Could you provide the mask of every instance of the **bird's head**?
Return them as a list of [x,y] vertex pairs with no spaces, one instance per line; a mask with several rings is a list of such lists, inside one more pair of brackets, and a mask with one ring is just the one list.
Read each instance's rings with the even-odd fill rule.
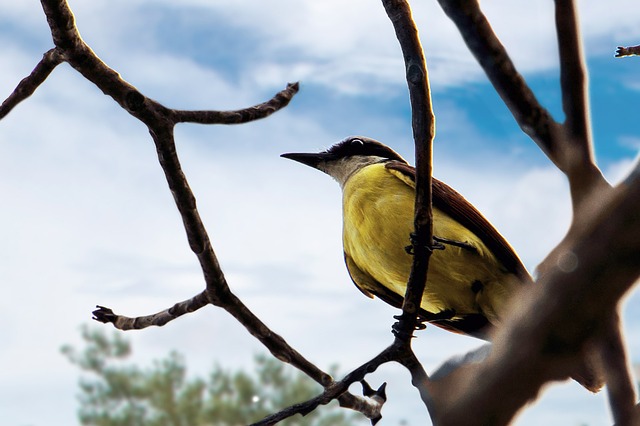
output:
[[290,153],[282,154],[281,157],[287,158],[301,163],[317,169],[326,173],[331,176],[343,186],[349,177],[355,172],[362,168],[371,164],[392,160],[407,163],[400,155],[390,148],[383,144],[373,139],[359,136],[352,136],[336,144],[327,150],[317,153]]

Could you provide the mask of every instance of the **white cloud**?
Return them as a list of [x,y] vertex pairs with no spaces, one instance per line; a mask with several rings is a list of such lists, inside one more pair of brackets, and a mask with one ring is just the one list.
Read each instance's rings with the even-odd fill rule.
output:
[[[256,38],[255,51],[245,52],[245,59],[250,59],[251,69],[242,70],[243,79],[272,87],[294,79],[322,85],[343,93],[358,94],[389,85],[404,84],[400,51],[391,26],[381,4],[373,5],[364,0],[351,1],[347,4],[338,0],[319,2],[302,2],[291,0],[272,2],[236,1],[232,2],[188,0],[179,5],[198,17],[204,12]],[[142,52],[155,53],[163,48],[150,35],[159,21],[160,13],[148,13],[143,7],[157,7],[158,2],[93,2],[71,2],[84,37],[107,62],[122,70],[130,60],[140,63],[136,57]],[[540,3],[518,0],[509,2],[487,1],[481,5],[496,32],[523,73],[543,72],[557,67],[557,54],[552,3]],[[474,81],[484,81],[484,76],[468,51],[457,31],[435,2],[414,2],[413,9],[426,50],[433,86],[438,89]],[[640,35],[633,0],[617,0],[606,3],[586,0],[578,4],[587,55],[612,56],[616,45],[630,43]],[[19,22],[40,34],[46,35],[46,27],[37,6],[20,6],[4,1],[0,5],[7,18]],[[175,2],[163,1],[166,6],[178,10]],[[157,63],[157,69],[163,71],[163,63]],[[205,25],[194,21],[192,25]]]
[[[191,0],[186,3],[197,10],[210,10],[244,31],[257,35],[257,50],[250,53],[255,57],[257,69],[267,69],[267,73],[258,72],[252,75],[259,81],[273,83],[269,76],[280,81],[288,80],[281,75],[288,73],[306,81],[324,85],[346,93],[365,93],[373,88],[368,81],[375,81],[378,91],[381,84],[404,84],[399,49],[392,27],[381,5],[373,5],[363,0],[351,1],[347,4],[338,0],[319,2],[303,2],[288,0],[273,2],[236,1],[232,3],[216,1]],[[520,0],[511,2],[485,1],[482,6],[498,36],[505,45],[520,71],[527,74],[555,69],[558,63],[552,3],[541,3]],[[468,51],[456,29],[435,2],[414,2],[413,9],[426,51],[433,87],[438,88],[484,80],[484,76]],[[583,1],[579,7],[587,54],[611,56],[617,45],[638,35],[636,9],[631,0],[617,0],[609,3]]]

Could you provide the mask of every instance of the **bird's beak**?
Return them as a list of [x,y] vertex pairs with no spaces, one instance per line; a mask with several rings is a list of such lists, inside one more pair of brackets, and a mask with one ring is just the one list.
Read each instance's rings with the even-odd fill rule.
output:
[[325,155],[322,153],[286,153],[281,155],[281,157],[293,160],[317,169],[320,163],[325,160]]

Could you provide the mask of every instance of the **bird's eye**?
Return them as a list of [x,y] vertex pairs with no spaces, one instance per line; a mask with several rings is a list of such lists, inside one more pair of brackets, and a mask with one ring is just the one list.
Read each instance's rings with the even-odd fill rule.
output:
[[361,139],[355,138],[356,139],[352,139],[351,143],[357,145],[364,145],[364,143]]

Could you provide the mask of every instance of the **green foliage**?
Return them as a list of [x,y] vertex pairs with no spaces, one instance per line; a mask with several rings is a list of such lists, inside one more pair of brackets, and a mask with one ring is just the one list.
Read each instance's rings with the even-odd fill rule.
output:
[[[282,408],[308,399],[318,394],[322,389],[307,377],[271,357],[256,356],[255,372],[230,371],[216,365],[208,378],[188,378],[183,356],[173,351],[164,359],[156,360],[149,369],[126,363],[126,358],[131,354],[131,344],[116,332],[110,338],[102,331],[85,328],[81,331],[86,345],[81,352],[70,346],[63,347],[62,351],[70,361],[86,373],[80,378],[79,419],[83,425],[98,426],[235,426],[250,424]],[[321,407],[303,418],[298,415],[281,423],[285,426],[344,426],[356,424],[357,415],[339,409],[333,402],[330,406]],[[360,419],[360,424],[367,424],[366,420]]]

